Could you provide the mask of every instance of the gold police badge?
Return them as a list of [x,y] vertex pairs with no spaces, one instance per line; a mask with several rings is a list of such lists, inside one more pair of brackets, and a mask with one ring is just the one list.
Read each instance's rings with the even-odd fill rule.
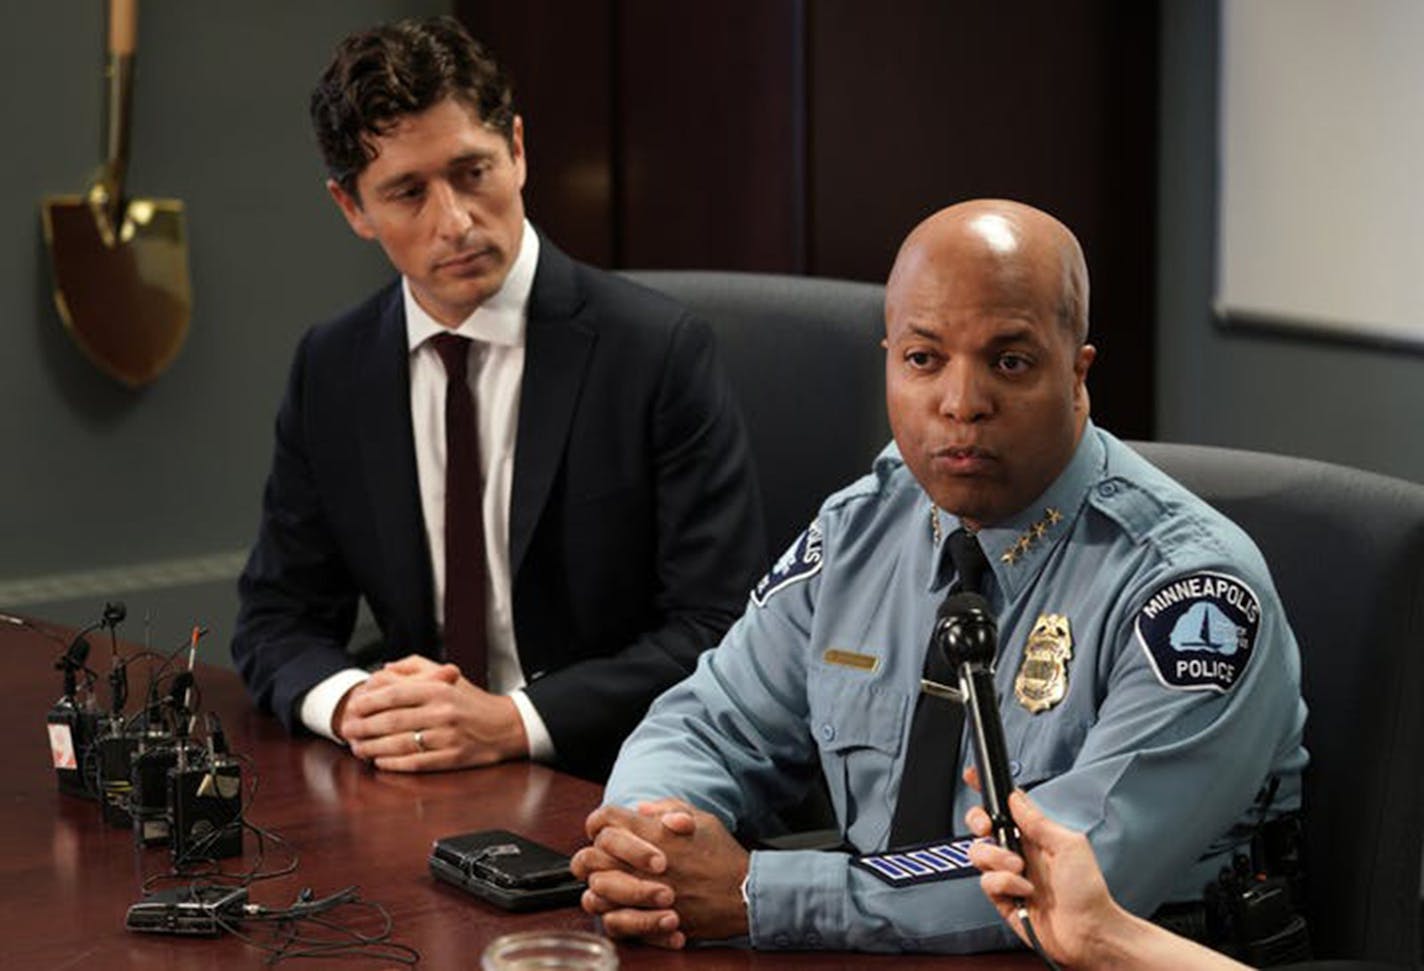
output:
[[1029,636],[1021,665],[1014,682],[1015,695],[1020,704],[1033,715],[1051,709],[1064,698],[1067,688],[1067,662],[1072,656],[1072,641],[1068,617],[1057,614],[1041,614],[1037,620]]

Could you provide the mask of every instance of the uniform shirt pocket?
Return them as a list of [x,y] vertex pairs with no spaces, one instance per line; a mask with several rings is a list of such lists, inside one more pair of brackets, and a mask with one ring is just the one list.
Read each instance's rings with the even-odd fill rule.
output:
[[822,768],[842,832],[857,847],[877,847],[887,834],[894,806],[890,786],[904,738],[907,701],[904,694],[867,681],[867,676],[836,672],[822,674],[812,680],[810,695],[811,729],[819,748]]

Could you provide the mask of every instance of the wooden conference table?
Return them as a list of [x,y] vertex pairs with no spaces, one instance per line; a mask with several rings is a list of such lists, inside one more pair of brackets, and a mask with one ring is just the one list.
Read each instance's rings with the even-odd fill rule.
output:
[[[574,908],[531,914],[508,914],[432,879],[425,863],[434,838],[475,829],[506,828],[569,853],[582,844],[582,820],[599,803],[600,787],[534,764],[510,764],[481,770],[414,776],[371,771],[327,740],[290,738],[273,718],[256,713],[234,672],[201,665],[198,678],[204,709],[220,714],[233,751],[249,756],[261,783],[248,818],[284,836],[301,854],[296,873],[252,885],[250,901],[270,907],[285,907],[307,886],[320,898],[356,883],[365,898],[384,904],[394,919],[393,939],[419,949],[424,969],[478,968],[484,946],[501,933],[540,929],[595,930],[593,919]],[[12,625],[0,624],[5,696],[0,708],[0,732],[6,740],[0,784],[0,965],[6,968],[203,969],[263,967],[264,954],[234,938],[181,938],[127,932],[123,925],[127,907],[138,899],[144,877],[168,870],[167,848],[136,849],[131,832],[106,826],[95,803],[59,793],[47,746],[45,717],[62,689],[54,664],[62,650],[55,641]],[[625,945],[619,947],[621,967],[670,969],[813,968],[1041,968],[1028,953],[949,957],[753,952],[712,948],[675,952]],[[298,968],[383,967],[381,962],[350,958],[295,961]],[[106,642],[94,634],[91,667],[107,672]],[[226,861],[234,870],[250,867],[254,842],[249,834],[245,861]],[[270,865],[284,859],[281,849],[271,849]],[[143,690],[134,676],[131,695]]]

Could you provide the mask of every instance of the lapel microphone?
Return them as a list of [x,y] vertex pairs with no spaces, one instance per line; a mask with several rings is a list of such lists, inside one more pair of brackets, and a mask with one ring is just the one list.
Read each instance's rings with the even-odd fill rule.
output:
[[936,645],[957,674],[966,712],[972,724],[976,766],[980,779],[984,808],[990,817],[996,839],[1001,845],[1017,853],[1021,852],[1018,834],[1008,808],[1008,798],[1012,788],[1003,728],[998,708],[991,667],[997,654],[997,626],[988,603],[982,595],[971,592],[960,592],[947,597],[938,610],[935,631]]

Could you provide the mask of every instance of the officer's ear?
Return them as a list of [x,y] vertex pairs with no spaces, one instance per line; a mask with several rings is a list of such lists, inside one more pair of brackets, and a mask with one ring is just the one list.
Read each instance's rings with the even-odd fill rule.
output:
[[1090,398],[1086,384],[1086,377],[1096,356],[1096,349],[1093,345],[1085,343],[1079,347],[1074,359],[1073,367],[1074,375],[1074,413],[1085,417],[1090,412]]
[[1083,384],[1086,380],[1087,375],[1096,357],[1096,349],[1094,345],[1085,343],[1079,347],[1076,353],[1073,365],[1076,383]]

